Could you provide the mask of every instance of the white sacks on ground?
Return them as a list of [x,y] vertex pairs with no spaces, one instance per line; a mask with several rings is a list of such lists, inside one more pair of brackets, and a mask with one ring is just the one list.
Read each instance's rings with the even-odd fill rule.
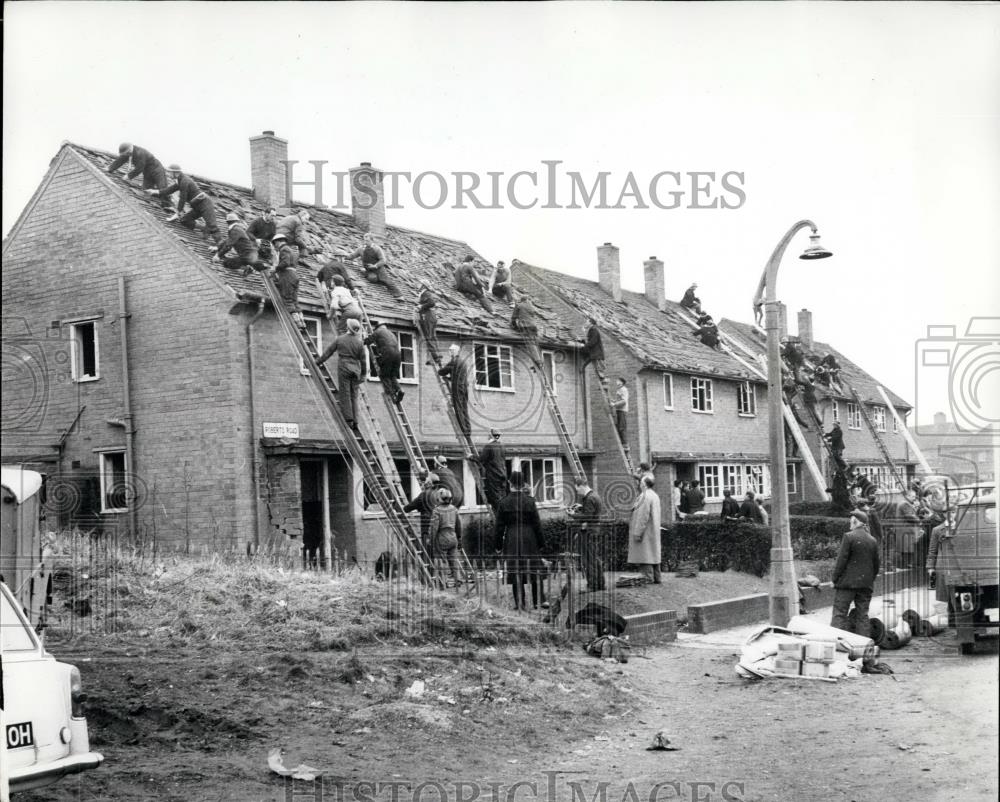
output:
[[786,627],[765,626],[750,636],[743,646],[741,657],[734,669],[743,678],[800,677],[830,681],[845,677],[859,677],[864,659],[875,661],[879,651],[871,639],[831,627],[801,616],[795,616]]

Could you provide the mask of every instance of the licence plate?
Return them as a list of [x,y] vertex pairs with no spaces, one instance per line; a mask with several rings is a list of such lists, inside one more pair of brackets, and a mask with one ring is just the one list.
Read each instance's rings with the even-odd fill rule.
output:
[[6,732],[6,743],[8,749],[15,749],[34,745],[32,722],[28,722],[18,723],[7,725]]
[[983,611],[987,619],[991,622],[1000,622],[1000,608],[990,608]]

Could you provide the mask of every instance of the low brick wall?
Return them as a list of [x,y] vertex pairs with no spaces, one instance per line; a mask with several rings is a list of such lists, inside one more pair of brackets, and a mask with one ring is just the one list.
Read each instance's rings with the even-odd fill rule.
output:
[[[744,626],[767,621],[769,616],[769,596],[765,593],[688,606],[688,631],[697,634],[705,634],[727,628]],[[807,613],[833,604],[834,590],[831,582],[821,583],[819,592],[809,587],[802,590]],[[886,574],[886,585],[891,593],[914,585],[922,581],[921,573],[896,570]],[[880,576],[876,582],[875,595],[881,595],[884,581]]]
[[676,611],[660,610],[624,616],[627,626],[624,634],[629,636],[630,642],[642,644],[654,642],[664,642],[676,640],[677,618]]

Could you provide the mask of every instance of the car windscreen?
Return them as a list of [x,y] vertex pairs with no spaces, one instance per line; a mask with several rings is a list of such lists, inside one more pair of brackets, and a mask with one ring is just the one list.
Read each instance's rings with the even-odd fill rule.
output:
[[0,640],[3,652],[34,650],[37,646],[31,631],[22,617],[17,611],[5,593],[0,592]]

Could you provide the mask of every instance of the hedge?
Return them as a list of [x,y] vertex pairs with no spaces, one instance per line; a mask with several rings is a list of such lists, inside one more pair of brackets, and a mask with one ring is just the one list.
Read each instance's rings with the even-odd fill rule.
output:
[[[681,562],[697,561],[701,570],[719,571],[732,570],[763,576],[769,569],[771,537],[769,528],[747,522],[724,522],[715,517],[698,517],[662,529],[662,563],[667,570],[675,570]],[[819,516],[791,516],[790,524],[794,558],[801,560],[818,560],[836,557],[840,542],[847,525],[845,519]],[[604,560],[606,571],[622,571],[626,569],[628,548],[628,521],[604,521],[590,539]],[[494,553],[494,538],[492,521],[483,515],[463,520],[464,541],[471,557],[475,556],[472,544],[478,543],[479,532],[483,537],[483,554],[490,558]],[[570,523],[566,518],[542,519],[542,553],[551,557],[566,550]]]
[[804,501],[802,502],[794,502],[789,504],[789,512],[791,516],[808,516],[835,517],[842,516],[847,519],[849,511],[829,501]]

